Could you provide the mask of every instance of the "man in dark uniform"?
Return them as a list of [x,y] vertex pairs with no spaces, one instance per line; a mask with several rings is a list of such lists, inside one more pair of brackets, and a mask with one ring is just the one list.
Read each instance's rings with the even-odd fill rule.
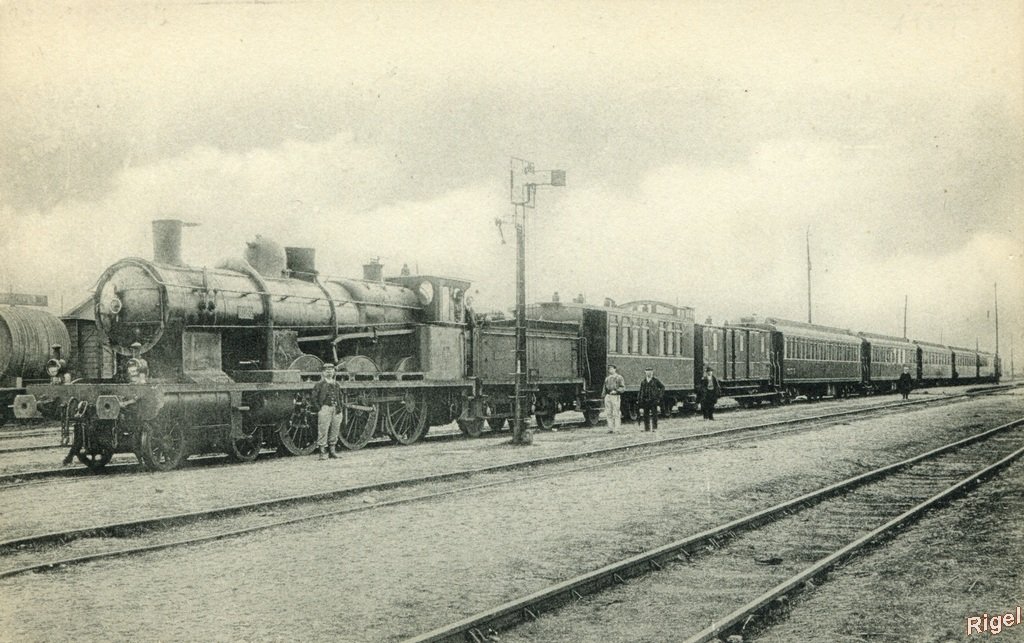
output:
[[644,431],[652,431],[652,415],[653,417],[653,430],[657,430],[658,422],[658,409],[664,393],[664,386],[654,375],[654,369],[650,367],[645,367],[645,378],[641,382],[638,397],[638,404],[643,414]]
[[328,363],[323,365],[323,377],[314,387],[312,395],[312,408],[317,409],[318,429],[318,435],[317,444],[320,460],[339,457],[336,450],[340,426],[343,416],[341,389],[335,378],[336,369],[333,364]]
[[713,420],[714,407],[721,394],[721,387],[718,379],[714,374],[712,367],[709,366],[705,368],[705,373],[699,384],[699,399],[704,419]]
[[902,394],[902,399],[907,400],[913,385],[912,377],[910,374],[910,370],[908,366],[904,366],[903,371],[898,380],[897,385],[897,390]]

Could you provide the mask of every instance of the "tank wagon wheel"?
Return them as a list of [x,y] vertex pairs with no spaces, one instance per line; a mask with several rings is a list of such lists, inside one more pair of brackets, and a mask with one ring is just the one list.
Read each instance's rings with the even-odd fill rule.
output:
[[376,433],[380,412],[378,405],[372,403],[367,406],[348,405],[345,410],[344,419],[339,430],[339,442],[348,449],[356,450],[365,446]]
[[231,459],[240,462],[251,462],[256,460],[260,452],[263,440],[261,427],[257,426],[253,427],[249,427],[243,426],[244,437],[233,439],[229,438],[229,447],[228,454]]
[[146,423],[142,428],[141,441],[142,456],[147,467],[157,471],[168,471],[178,468],[186,458],[186,446],[184,432],[180,424],[167,421],[155,421]]
[[555,422],[555,414],[551,413],[541,414],[539,413],[534,416],[538,427],[543,430],[550,430],[554,428]]
[[492,417],[487,419],[487,422],[492,431],[500,431],[504,429],[506,425],[506,419],[502,417]]
[[591,410],[586,410],[583,412],[584,418],[584,424],[589,427],[593,427],[597,425],[599,421],[601,411],[597,409],[593,409]]
[[279,445],[279,453],[298,456],[311,454],[316,447],[317,429],[310,420],[311,416],[301,411],[282,421],[278,427]]
[[475,438],[481,436],[484,422],[484,418],[470,418],[468,419],[457,419],[456,421],[462,433],[468,437]]
[[426,408],[423,399],[418,399],[412,392],[406,392],[401,401],[388,402],[384,407],[383,418],[384,428],[395,442],[405,445],[412,444],[422,436],[426,421]]

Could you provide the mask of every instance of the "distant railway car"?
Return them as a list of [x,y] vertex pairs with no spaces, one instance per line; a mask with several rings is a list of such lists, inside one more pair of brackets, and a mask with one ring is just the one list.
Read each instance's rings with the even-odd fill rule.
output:
[[998,368],[997,359],[994,354],[983,351],[978,351],[978,380],[984,382],[994,382],[998,381]]
[[861,338],[847,330],[773,318],[761,319],[753,317],[741,319],[742,325],[772,331],[773,360],[781,369],[781,385],[789,398],[801,395],[816,398],[828,395],[842,397],[861,390],[862,380]]
[[953,354],[951,349],[944,345],[915,340],[914,343],[917,349],[917,363],[916,378],[919,386],[933,386],[947,383],[953,381]]
[[665,386],[662,412],[667,414],[678,404],[692,399],[694,391],[694,334],[693,309],[650,300],[642,300],[618,306],[609,300],[604,307],[580,303],[545,302],[528,306],[528,316],[532,319],[575,322],[580,325],[586,357],[584,364],[587,386],[587,408],[598,410],[608,364],[614,364],[627,383],[622,401],[623,415],[633,420],[638,417],[637,394],[647,366],[655,367],[656,375]]
[[777,402],[780,398],[778,369],[772,361],[771,340],[771,331],[765,329],[731,325],[720,325],[696,324],[694,333],[695,343],[694,378],[698,381],[707,365],[713,367],[722,386],[724,396],[731,397],[744,407],[765,402]]
[[956,383],[967,383],[976,381],[978,379],[979,367],[979,358],[978,351],[972,349],[955,347],[951,347],[953,356],[952,360],[953,374],[953,378]]
[[911,377],[916,377],[918,347],[908,339],[870,333],[862,332],[858,334],[863,339],[862,350],[863,377],[865,386],[876,392],[891,392],[896,390],[896,384],[905,367],[910,368]]

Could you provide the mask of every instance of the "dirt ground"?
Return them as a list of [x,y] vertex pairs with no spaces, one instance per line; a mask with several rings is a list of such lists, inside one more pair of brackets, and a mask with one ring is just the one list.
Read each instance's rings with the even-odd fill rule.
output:
[[758,637],[758,641],[787,642],[796,641],[849,642],[872,641],[1024,641],[1024,625],[1005,628],[997,635],[974,631],[967,635],[968,617],[1003,615],[1024,606],[1024,463],[1018,462],[969,495],[932,514],[881,549],[854,561],[816,590],[795,603],[788,617]]
[[[5,610],[0,615],[0,636],[6,640],[127,640],[140,638],[162,640],[394,640],[406,637],[632,553],[674,539],[760,507],[968,433],[968,426],[994,426],[1022,412],[1021,396],[1002,396],[835,425],[825,430],[751,442],[740,447],[666,456],[633,465],[528,482],[336,520],[327,519],[214,543],[0,581]],[[241,480],[222,472],[245,472],[253,488],[264,488],[273,464],[298,467],[307,475],[318,476],[329,463],[290,460],[223,469],[209,480],[200,469],[162,477],[147,475],[116,483],[134,485],[134,498],[146,497],[153,483],[173,491],[179,483],[208,499],[202,485]],[[546,441],[569,435],[576,441],[635,438],[572,433],[547,435],[529,456],[541,455]],[[437,461],[457,460],[467,448],[460,444],[430,445]],[[423,467],[439,466],[421,459],[429,452],[424,448],[382,450],[367,460],[417,452]],[[356,469],[369,479],[380,474],[364,465]],[[113,485],[93,490],[111,498]]]

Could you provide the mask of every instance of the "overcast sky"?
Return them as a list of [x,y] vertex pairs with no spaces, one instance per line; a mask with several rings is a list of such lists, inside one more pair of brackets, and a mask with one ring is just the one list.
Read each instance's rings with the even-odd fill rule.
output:
[[541,191],[529,225],[529,299],[585,293],[589,301],[653,298],[693,306],[699,319],[726,320],[752,313],[806,319],[805,232],[810,226],[815,322],[901,335],[904,294],[909,294],[909,336],[993,349],[993,285],[998,281],[1003,353],[1011,337],[1024,352],[1024,3],[1019,1],[953,2],[544,2],[300,3],[84,3],[53,9],[46,3],[0,2],[0,289],[44,293],[67,308],[81,300],[105,267],[122,256],[152,256],[149,220],[173,215],[202,225],[186,232],[184,258],[197,266],[240,254],[244,241],[260,233],[288,245],[314,245],[322,272],[355,276],[369,256],[381,256],[388,274],[408,265],[475,281],[477,307],[507,309],[514,301],[514,246],[502,244],[494,218],[509,216],[508,169],[511,155],[567,171],[568,186]]

